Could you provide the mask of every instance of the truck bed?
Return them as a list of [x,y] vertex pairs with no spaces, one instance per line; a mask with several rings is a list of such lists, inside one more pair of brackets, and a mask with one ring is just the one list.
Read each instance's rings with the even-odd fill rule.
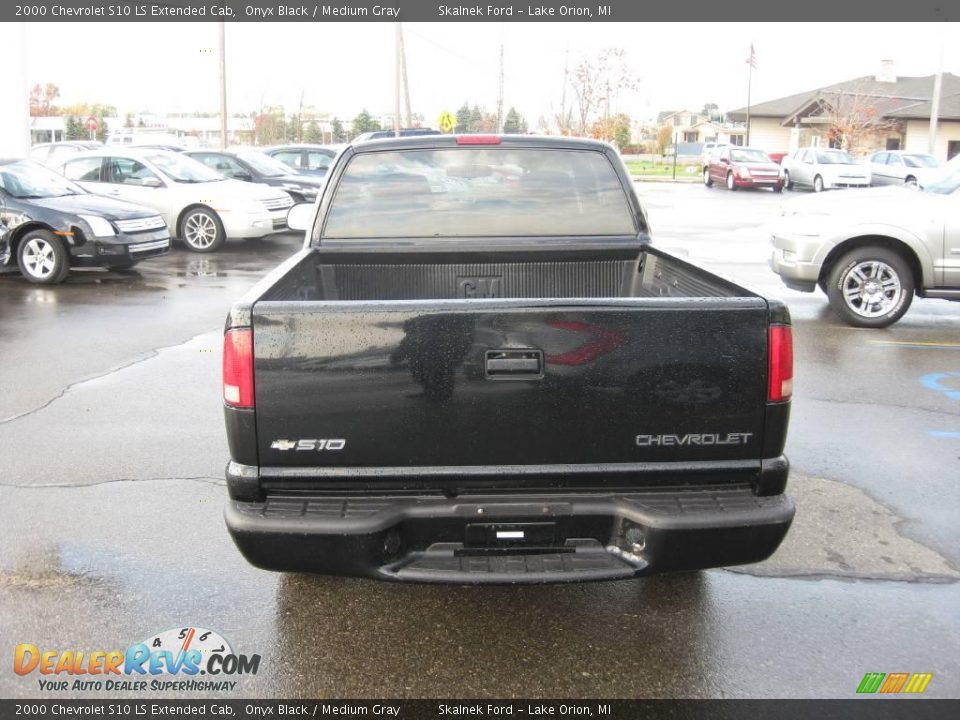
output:
[[[510,260],[481,253],[451,257],[377,254],[373,263],[362,253],[303,251],[267,280],[249,300],[254,336],[258,460],[264,488],[300,491],[341,488],[437,489],[460,492],[472,488],[666,485],[695,475],[697,463],[726,462],[731,483],[757,475],[764,443],[767,333],[770,312],[766,300],[724,279],[654,249],[596,260],[538,255]],[[344,447],[326,451],[290,449],[292,442],[341,439]]]

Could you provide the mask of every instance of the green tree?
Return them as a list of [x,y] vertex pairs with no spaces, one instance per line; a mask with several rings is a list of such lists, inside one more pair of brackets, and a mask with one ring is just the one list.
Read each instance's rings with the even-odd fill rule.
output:
[[331,125],[333,140],[334,143],[343,143],[347,141],[347,135],[342,123],[338,118],[334,118]]
[[662,125],[659,129],[657,134],[656,145],[658,153],[663,155],[666,151],[667,146],[672,142],[673,131],[674,129],[672,125]]
[[99,123],[98,127],[95,133],[95,137],[99,142],[105,142],[110,131],[107,123],[101,113],[97,118]]
[[470,118],[466,132],[473,133],[483,132],[482,128],[484,124],[484,112],[476,105],[474,105],[470,113]]
[[523,116],[518,113],[515,108],[511,107],[506,116],[503,129],[504,134],[525,134],[528,129],[527,123]]
[[456,111],[456,120],[454,132],[458,134],[461,134],[469,132],[471,117],[471,111],[468,104],[466,102]]
[[380,130],[381,128],[379,121],[373,119],[369,112],[364,108],[352,121],[351,133],[353,137],[369,132]]
[[73,115],[66,116],[64,133],[66,140],[80,140],[85,139],[89,136],[86,130],[85,130],[77,117]]
[[630,143],[631,133],[629,118],[622,114],[614,117],[614,125],[612,142],[621,150]]
[[317,122],[315,120],[310,122],[306,129],[304,136],[304,142],[314,144],[319,144],[323,142],[323,135]]

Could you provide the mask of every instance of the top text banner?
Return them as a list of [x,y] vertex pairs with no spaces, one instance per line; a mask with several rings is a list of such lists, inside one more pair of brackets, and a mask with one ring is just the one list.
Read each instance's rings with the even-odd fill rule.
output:
[[[0,5],[0,22],[19,21],[42,22],[133,21],[150,22],[191,21],[290,21],[313,22],[364,21],[404,21],[513,22],[536,21],[561,22],[619,22],[694,21],[698,22],[809,21],[853,22],[876,21],[950,21],[960,16],[960,4],[953,0],[871,0],[757,0],[685,0],[681,2],[663,2],[659,0],[608,0],[528,3],[514,2],[445,3],[434,0],[384,0],[380,2],[276,2],[272,0],[167,0],[152,3],[121,0],[4,0]],[[716,28],[726,42],[740,36],[743,29],[731,24]],[[858,32],[854,24],[850,32]]]

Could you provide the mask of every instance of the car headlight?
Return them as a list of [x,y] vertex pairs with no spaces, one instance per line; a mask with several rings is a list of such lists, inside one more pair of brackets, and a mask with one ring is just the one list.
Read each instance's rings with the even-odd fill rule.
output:
[[90,215],[78,215],[90,228],[95,237],[111,237],[116,235],[116,231],[110,222],[103,217]]
[[743,167],[738,170],[739,177],[744,178],[750,178],[751,174],[749,168]]

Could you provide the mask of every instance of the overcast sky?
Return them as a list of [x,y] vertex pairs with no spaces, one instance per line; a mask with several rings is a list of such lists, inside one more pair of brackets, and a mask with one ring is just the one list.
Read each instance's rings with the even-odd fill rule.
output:
[[[442,110],[455,111],[465,100],[495,110],[498,82],[498,47],[502,40],[505,50],[505,104],[516,106],[534,128],[540,115],[549,116],[560,107],[565,55],[573,68],[579,58],[607,47],[622,47],[640,81],[638,90],[620,98],[621,109],[639,120],[665,109],[699,109],[707,102],[716,102],[724,111],[746,105],[748,47],[754,42],[758,66],[753,75],[754,103],[877,72],[883,57],[894,60],[898,76],[934,74],[944,45],[944,71],[960,73],[960,26],[953,24],[813,23],[809,24],[503,23],[435,23],[404,23],[412,110],[423,114],[432,126]],[[217,110],[217,23],[46,23],[27,25],[27,69],[29,84],[55,82],[61,89],[61,103],[88,101],[116,105],[121,112],[184,112]],[[264,105],[283,104],[294,111],[303,91],[305,104],[348,120],[364,106],[376,115],[393,109],[393,23],[227,23],[228,111],[248,112]]]

